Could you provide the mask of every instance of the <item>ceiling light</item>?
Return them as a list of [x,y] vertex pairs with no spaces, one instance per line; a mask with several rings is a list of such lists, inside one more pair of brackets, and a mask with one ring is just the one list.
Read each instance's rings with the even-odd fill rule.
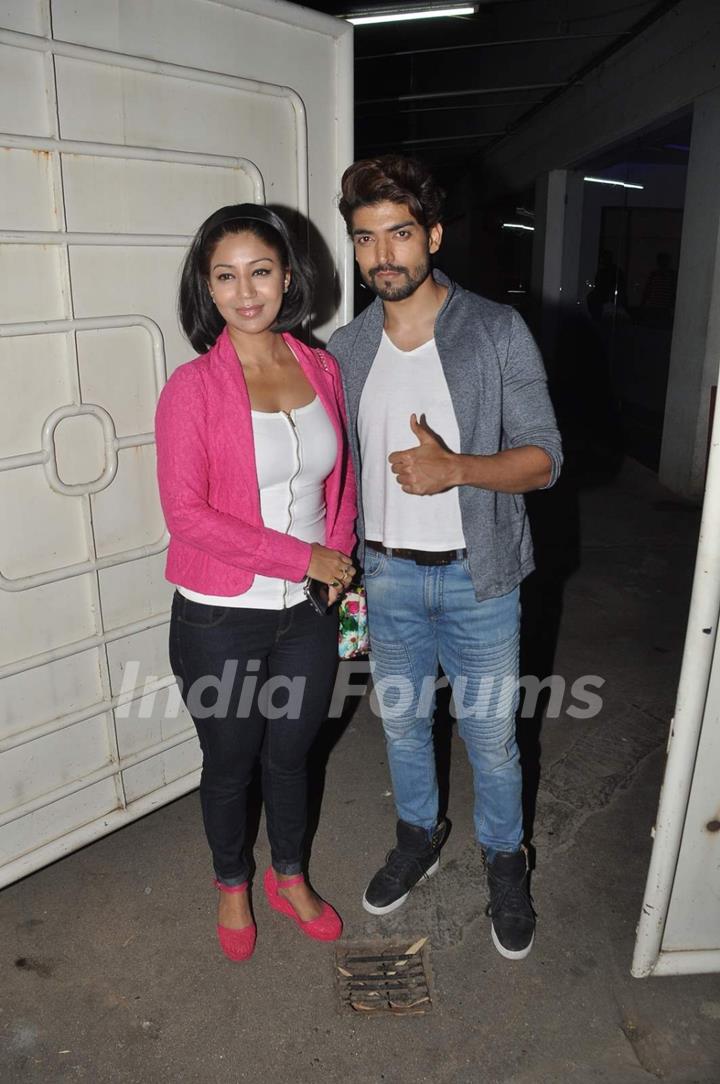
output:
[[644,190],[644,186],[640,184],[624,182],[619,180],[607,179],[589,176],[586,176],[582,179],[586,182],[610,185],[622,187],[628,189],[633,189]]
[[513,229],[530,231],[534,231],[535,227],[529,225],[518,223],[502,222],[502,228],[509,229]]
[[478,8],[478,4],[452,5],[428,5],[416,7],[390,8],[384,11],[352,13],[341,17],[352,24],[358,26],[454,16],[475,14]]

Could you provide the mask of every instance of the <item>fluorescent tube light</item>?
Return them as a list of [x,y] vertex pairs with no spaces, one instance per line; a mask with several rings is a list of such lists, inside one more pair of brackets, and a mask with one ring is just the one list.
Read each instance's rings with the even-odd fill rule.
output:
[[601,178],[590,176],[586,176],[582,179],[586,182],[610,185],[622,187],[628,189],[644,190],[644,185],[620,181],[618,180]]
[[475,14],[477,10],[477,4],[450,6],[443,7],[429,6],[425,8],[407,9],[401,9],[375,13],[360,13],[343,16],[347,21],[356,26],[416,20]]
[[523,230],[530,231],[534,231],[535,227],[528,225],[519,223],[515,223],[503,222],[501,228]]

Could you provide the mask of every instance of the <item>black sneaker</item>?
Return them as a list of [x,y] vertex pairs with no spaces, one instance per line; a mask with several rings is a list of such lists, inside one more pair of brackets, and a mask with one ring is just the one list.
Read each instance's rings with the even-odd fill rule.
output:
[[522,849],[515,852],[497,854],[491,863],[486,864],[490,900],[485,913],[492,918],[492,940],[499,953],[507,959],[522,959],[529,954],[534,940],[535,916],[528,887],[528,866],[526,850]]
[[375,916],[389,913],[400,907],[407,898],[412,888],[419,882],[428,878],[436,872],[439,866],[439,852],[447,832],[447,823],[442,820],[432,832],[398,819],[397,826],[397,847],[388,853],[385,864],[372,878],[362,899],[364,909]]

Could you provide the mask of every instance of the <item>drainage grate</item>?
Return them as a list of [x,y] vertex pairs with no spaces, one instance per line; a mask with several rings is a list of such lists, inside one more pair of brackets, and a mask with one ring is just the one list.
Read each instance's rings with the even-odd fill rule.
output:
[[429,944],[426,936],[411,944],[366,943],[361,945],[336,945],[336,970],[341,1007],[362,1013],[419,1014],[428,1012],[432,1007],[429,979]]

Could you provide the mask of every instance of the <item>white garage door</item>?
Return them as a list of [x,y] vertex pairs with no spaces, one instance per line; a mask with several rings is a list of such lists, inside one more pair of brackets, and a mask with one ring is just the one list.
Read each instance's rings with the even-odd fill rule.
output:
[[162,576],[167,540],[155,488],[153,413],[166,373],[193,354],[176,325],[175,305],[179,268],[191,232],[214,208],[235,201],[270,202],[301,211],[343,274],[347,271],[343,232],[332,200],[340,170],[350,158],[349,35],[340,24],[286,5],[172,0],[147,5],[129,0],[18,0],[5,6],[0,41],[0,383],[0,843],[0,886],[9,882],[197,785],[199,755],[193,727],[177,697],[167,662],[167,621],[171,589]]

